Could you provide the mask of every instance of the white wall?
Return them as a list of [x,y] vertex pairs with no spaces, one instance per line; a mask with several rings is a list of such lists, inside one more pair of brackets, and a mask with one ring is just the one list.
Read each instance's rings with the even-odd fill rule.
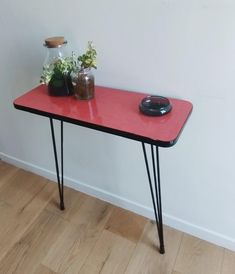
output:
[[[54,178],[54,165],[48,119],[15,110],[12,105],[13,99],[38,84],[41,67],[46,52],[42,45],[45,37],[55,35],[65,35],[69,42],[70,50],[82,51],[88,40],[94,40],[99,56],[96,84],[187,99],[194,103],[194,111],[179,141],[174,148],[161,149],[161,163],[164,221],[174,227],[235,250],[235,220],[234,216],[235,202],[235,174],[234,169],[235,145],[233,141],[235,136],[234,80],[235,70],[235,6],[234,1],[222,0],[144,0],[115,1],[105,0],[95,1],[75,0],[59,1],[1,0],[0,9],[0,35],[1,39],[0,64],[0,154],[3,159],[48,177]],[[65,171],[67,184],[101,198],[148,216],[153,216],[150,197],[140,143],[70,125],[65,125]]]

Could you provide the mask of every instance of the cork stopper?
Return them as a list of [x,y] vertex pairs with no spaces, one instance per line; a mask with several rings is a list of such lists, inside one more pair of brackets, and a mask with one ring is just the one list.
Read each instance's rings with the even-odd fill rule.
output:
[[55,37],[50,37],[45,39],[45,46],[49,48],[55,48],[60,46],[64,44],[65,42],[66,44],[66,42],[63,36],[59,36]]

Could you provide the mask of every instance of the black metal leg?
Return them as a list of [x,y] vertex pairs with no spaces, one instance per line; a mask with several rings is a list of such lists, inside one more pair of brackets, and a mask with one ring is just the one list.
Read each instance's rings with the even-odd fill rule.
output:
[[[159,150],[157,146],[154,154],[154,147],[155,146],[151,145],[151,155],[153,172],[153,176],[154,184],[152,184],[152,180],[149,166],[148,159],[146,151],[145,145],[142,141],[142,144],[144,156],[146,167],[148,178],[150,189],[153,205],[156,223],[159,238],[160,246],[160,253],[163,254],[165,253],[164,242],[163,228],[162,213],[161,196],[160,175],[159,154]],[[155,191],[154,193],[153,187],[154,186]],[[156,153],[156,160],[155,158],[155,154]],[[157,168],[157,174],[156,171],[156,166]]]
[[53,146],[55,162],[57,178],[59,194],[60,202],[60,209],[63,210],[65,209],[64,204],[64,173],[63,168],[64,170],[63,163],[63,122],[62,120],[60,125],[61,127],[61,166],[61,177],[60,174],[58,160],[56,144],[55,137],[53,122],[53,120],[54,119],[50,118],[50,123],[51,131]]

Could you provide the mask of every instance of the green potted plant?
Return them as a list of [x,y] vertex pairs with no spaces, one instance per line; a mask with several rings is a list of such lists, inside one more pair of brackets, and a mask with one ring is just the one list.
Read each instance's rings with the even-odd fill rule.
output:
[[73,87],[70,73],[76,68],[76,61],[74,57],[74,55],[73,55],[69,57],[60,57],[56,58],[49,64],[47,64],[43,66],[43,70],[41,76],[40,82],[46,84],[48,87],[48,91],[50,95],[54,96],[58,96],[71,95],[73,90]]
[[86,52],[78,57],[77,62],[77,69],[73,74],[73,76],[74,94],[77,99],[90,99],[94,97],[94,89],[95,83],[94,76],[92,73],[91,69],[94,68],[96,69],[96,61],[97,53],[91,41],[88,42],[88,43]]

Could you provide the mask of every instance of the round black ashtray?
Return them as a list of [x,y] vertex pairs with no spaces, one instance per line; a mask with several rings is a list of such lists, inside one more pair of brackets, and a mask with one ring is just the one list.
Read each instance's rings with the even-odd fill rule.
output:
[[167,98],[160,96],[156,96],[152,95],[154,96],[148,96],[146,97],[140,102],[139,109],[143,114],[150,116],[161,116],[166,114],[170,112],[172,108],[172,107],[169,100]]

